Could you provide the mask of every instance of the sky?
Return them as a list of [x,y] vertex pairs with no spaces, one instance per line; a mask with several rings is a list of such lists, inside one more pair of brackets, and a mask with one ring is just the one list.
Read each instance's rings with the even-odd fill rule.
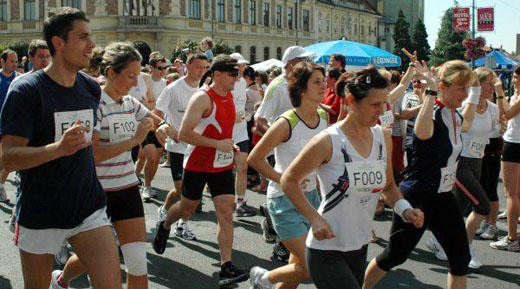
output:
[[[487,46],[498,47],[502,46],[506,51],[511,52],[516,51],[516,34],[520,34],[520,0],[475,0],[476,7],[495,7],[495,32],[487,32],[477,33],[477,36],[485,37]],[[424,22],[427,30],[430,47],[434,48],[441,22],[442,17],[446,9],[454,6],[454,0],[425,0]],[[470,7],[473,0],[458,0],[459,7]]]

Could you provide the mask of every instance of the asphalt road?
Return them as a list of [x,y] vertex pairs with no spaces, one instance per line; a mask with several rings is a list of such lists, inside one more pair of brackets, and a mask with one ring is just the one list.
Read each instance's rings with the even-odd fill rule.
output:
[[[203,213],[196,214],[189,225],[197,235],[198,241],[187,241],[171,236],[166,251],[163,255],[156,255],[150,243],[147,247],[148,269],[151,289],[168,288],[184,289],[209,288],[216,288],[219,268],[219,257],[216,239],[216,222],[213,205],[208,195],[204,195]],[[432,234],[428,230],[406,263],[396,268],[381,281],[377,288],[383,289],[400,288],[446,288],[447,262],[438,261],[426,247],[425,242]],[[474,252],[485,265],[479,272],[472,272],[468,277],[468,288],[491,288],[495,289],[520,288],[520,254],[491,249],[486,240],[474,240]],[[283,264],[279,262],[271,260],[272,245],[264,242],[261,236],[261,216],[235,219],[235,233],[233,259],[236,265],[243,268],[249,268],[253,266],[261,266],[267,268],[275,268]],[[9,232],[7,225],[13,204],[0,204],[0,289],[23,288],[22,276],[18,251],[12,240],[13,234]],[[156,211],[172,185],[169,169],[160,168],[153,184],[159,194],[156,200],[145,205],[148,241],[152,238],[157,216]],[[374,221],[375,230],[382,241],[377,244],[370,244],[368,252],[369,261],[385,247],[391,223],[391,212],[387,211],[386,217]],[[265,195],[247,191],[248,204],[257,208],[265,199]],[[71,283],[71,288],[89,288],[87,278],[83,276]],[[11,183],[13,173],[6,186],[9,198],[14,200],[14,188]],[[500,234],[505,234],[506,225],[504,221],[499,221]],[[249,282],[244,282],[231,288],[249,288]],[[309,282],[297,288],[316,288]],[[502,209],[504,206],[504,196],[500,194]]]

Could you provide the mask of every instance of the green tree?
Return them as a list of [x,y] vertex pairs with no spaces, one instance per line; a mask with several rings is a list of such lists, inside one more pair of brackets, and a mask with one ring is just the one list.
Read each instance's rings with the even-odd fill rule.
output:
[[29,43],[25,41],[21,40],[22,41],[19,41],[11,43],[8,44],[8,48],[16,52],[19,61],[21,61],[22,57],[26,56],[27,58],[28,54],[28,51]]
[[410,29],[410,24],[407,22],[402,10],[399,10],[399,14],[396,22],[394,26],[394,35],[393,33],[394,47],[393,54],[400,56],[402,63],[401,67],[403,68],[408,66],[409,60],[404,53],[400,50],[405,47],[408,51],[413,52],[411,42],[409,31]]
[[459,59],[464,60],[464,54],[466,50],[462,45],[462,41],[468,36],[468,32],[455,32],[453,29],[453,8],[449,8],[445,13],[442,19],[441,24],[441,28],[439,29],[438,36],[435,46],[430,58],[431,65],[437,66],[449,60]]
[[199,49],[198,43],[191,40],[187,40],[183,42],[179,42],[176,47],[173,48],[172,55],[172,60],[171,58],[172,64],[176,58],[181,58],[186,63],[188,51],[189,52],[198,51]]
[[215,43],[213,48],[212,50],[214,54],[214,55],[223,54],[231,54],[234,52],[232,48],[231,48],[221,40],[217,43]]
[[431,52],[430,47],[427,40],[428,36],[425,26],[420,18],[414,27],[412,35],[412,44],[413,50],[417,51],[417,56],[419,60],[425,60],[429,61]]

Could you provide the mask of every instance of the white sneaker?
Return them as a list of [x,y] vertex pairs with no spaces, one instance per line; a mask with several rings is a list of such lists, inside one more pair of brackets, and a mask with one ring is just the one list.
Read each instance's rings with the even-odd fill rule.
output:
[[435,237],[432,237],[426,241],[426,244],[427,248],[431,250],[434,254],[436,258],[440,260],[445,261],[448,259],[442,247]]
[[149,186],[143,186],[141,189],[141,194],[144,202],[150,202],[151,198],[154,197],[154,193],[152,188]]
[[4,185],[0,183],[0,202],[5,203],[9,203],[9,200],[7,196],[6,192],[4,188]]
[[258,266],[254,266],[250,271],[249,278],[250,276],[250,285],[249,289],[271,289],[273,285],[266,285],[261,283],[261,277],[267,272],[269,272],[267,270]]
[[186,240],[196,240],[196,235],[191,230],[188,226],[186,222],[182,222],[181,224],[180,219],[177,223],[177,224],[175,227],[175,234],[176,236]]
[[477,229],[475,233],[476,235],[480,235],[484,233],[490,225],[485,221],[483,221],[480,225],[478,229]]
[[471,260],[468,266],[472,269],[480,269],[483,265],[483,263],[477,259],[475,257],[471,248],[470,249]]
[[69,287],[63,287],[58,284],[58,279],[61,275],[63,272],[60,270],[55,270],[52,272],[51,279],[50,289],[66,289]]
[[157,209],[158,219],[160,221],[165,221],[167,217],[168,213],[164,208],[164,205],[162,205]]
[[504,211],[498,215],[497,218],[500,219],[505,219],[507,218],[507,214],[506,211]]
[[60,266],[64,266],[66,263],[69,257],[69,253],[67,247],[67,245],[63,245],[58,253],[58,254],[55,255],[55,259],[56,263]]
[[482,239],[489,240],[493,240],[497,238],[498,236],[498,229],[497,227],[493,225],[489,225],[486,229],[480,236]]

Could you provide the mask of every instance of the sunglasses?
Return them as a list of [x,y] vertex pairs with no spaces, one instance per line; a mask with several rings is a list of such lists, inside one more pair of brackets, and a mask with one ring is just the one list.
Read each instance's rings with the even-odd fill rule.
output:
[[154,68],[161,71],[167,69],[167,66],[158,66]]
[[237,70],[233,70],[235,71],[227,71],[228,74],[233,77],[237,77],[239,75],[239,71]]

